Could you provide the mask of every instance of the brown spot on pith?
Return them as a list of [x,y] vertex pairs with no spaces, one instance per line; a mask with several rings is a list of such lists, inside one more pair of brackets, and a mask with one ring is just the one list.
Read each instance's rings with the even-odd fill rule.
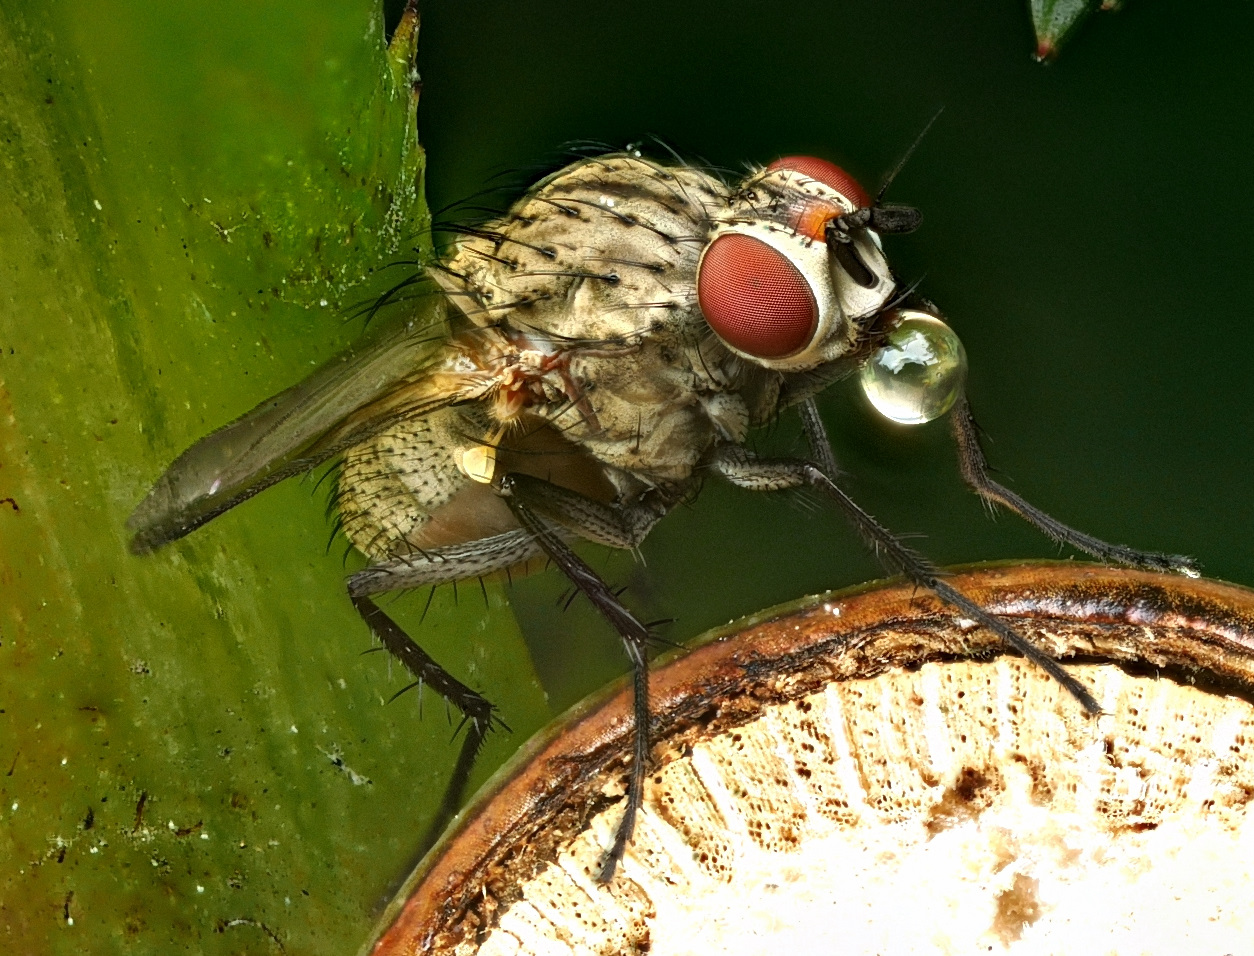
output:
[[965,767],[933,807],[925,824],[930,835],[934,835],[956,824],[976,817],[991,804],[996,794],[1004,788],[999,775],[994,770]]
[[996,912],[990,929],[1006,946],[1020,939],[1025,929],[1043,916],[1044,909],[1039,899],[1039,881],[1022,873],[1015,875],[1013,885],[998,895],[996,902]]

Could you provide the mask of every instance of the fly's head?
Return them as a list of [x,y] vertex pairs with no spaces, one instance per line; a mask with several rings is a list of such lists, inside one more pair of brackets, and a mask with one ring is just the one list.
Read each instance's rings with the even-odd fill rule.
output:
[[698,301],[709,326],[729,349],[744,359],[778,371],[801,371],[836,360],[851,351],[864,335],[870,319],[888,307],[898,287],[881,247],[879,232],[908,232],[918,224],[919,213],[906,207],[878,206],[852,176],[831,162],[811,157],[788,157],[771,164],[745,181],[731,199],[728,211],[716,220],[697,270]]
[[955,333],[933,312],[899,308],[904,297],[883,252],[880,235],[913,232],[922,218],[912,207],[879,203],[846,171],[828,161],[811,157],[785,157],[747,179],[733,195],[726,213],[716,219],[697,269],[697,300],[708,325],[729,350],[753,364],[782,372],[802,372],[863,353],[861,384],[876,411],[899,423],[917,424],[943,416],[960,394],[966,367],[965,353]]

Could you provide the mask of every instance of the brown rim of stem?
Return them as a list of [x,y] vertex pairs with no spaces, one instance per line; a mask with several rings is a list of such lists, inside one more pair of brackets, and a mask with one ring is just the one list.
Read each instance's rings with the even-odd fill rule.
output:
[[[870,678],[892,669],[913,668],[935,661],[994,657],[1007,653],[999,641],[926,592],[894,582],[831,593],[777,608],[710,633],[652,673],[650,691],[654,769],[695,743],[749,722],[767,704],[797,700],[830,682]],[[384,913],[375,940],[362,951],[380,954],[426,951],[447,930],[462,923],[485,896],[507,903],[510,889],[532,875],[595,815],[620,798],[612,783],[624,776],[632,745],[631,689],[619,686],[576,707],[535,738],[489,782],[409,879]],[[1069,562],[985,566],[954,573],[948,581],[990,611],[1010,621],[1055,658],[1074,663],[1114,663],[1131,672],[1172,677],[1222,693],[1254,700],[1254,591],[1219,582]]]

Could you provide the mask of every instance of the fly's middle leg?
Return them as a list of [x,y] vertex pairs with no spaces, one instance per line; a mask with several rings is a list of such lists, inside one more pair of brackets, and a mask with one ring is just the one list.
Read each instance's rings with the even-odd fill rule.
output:
[[650,751],[650,724],[647,647],[650,636],[647,626],[641,623],[603,579],[566,544],[559,529],[563,528],[581,537],[614,547],[635,548],[667,508],[660,500],[646,499],[636,505],[616,507],[597,502],[538,478],[522,475],[505,475],[498,488],[522,526],[620,636],[632,666],[633,689],[634,747],[623,816],[597,877],[602,884],[612,880],[633,833],[636,816],[641,804]]
[[631,505],[610,505],[589,498],[543,479],[524,474],[510,474],[502,481],[502,490],[508,500],[523,500],[529,509],[552,521],[580,538],[617,549],[630,550],[638,547],[651,529],[669,511],[669,506],[660,496],[647,496]]
[[757,491],[773,491],[809,487],[821,493],[839,508],[883,565],[892,573],[901,574],[996,634],[1001,640],[1047,672],[1075,697],[1088,712],[1098,714],[1102,710],[1089,690],[1066,670],[1003,620],[989,613],[945,581],[938,570],[924,557],[906,546],[899,538],[858,505],[819,465],[805,460],[784,458],[774,459],[761,458],[741,446],[726,444],[716,448],[708,463],[711,469],[739,487]]

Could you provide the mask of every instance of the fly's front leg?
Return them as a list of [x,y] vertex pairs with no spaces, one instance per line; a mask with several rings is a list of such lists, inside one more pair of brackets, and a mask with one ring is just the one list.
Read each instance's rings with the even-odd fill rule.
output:
[[925,558],[904,545],[900,539],[859,506],[815,463],[794,459],[761,459],[742,447],[728,444],[716,449],[709,463],[712,469],[736,485],[754,491],[771,491],[809,487],[821,492],[838,506],[886,568],[893,573],[900,573],[919,586],[929,590],[968,617],[988,628],[1006,643],[1047,672],[1073,695],[1092,714],[1100,713],[1100,707],[1089,691],[1060,665],[1003,621],[987,612],[943,580],[938,570]]
[[369,597],[373,594],[465,579],[510,567],[542,553],[526,532],[520,530],[469,543],[406,556],[365,569],[349,577],[348,588],[350,599],[363,620],[392,656],[414,676],[414,685],[430,687],[461,711],[467,734],[440,804],[418,847],[423,854],[439,837],[460,806],[476,758],[488,733],[496,726],[504,726],[490,701],[455,678],[428,654]]
[[659,500],[618,508],[596,502],[545,481],[524,475],[505,475],[498,488],[520,523],[569,579],[586,596],[620,636],[632,666],[633,682],[634,750],[623,817],[597,879],[609,883],[625,853],[641,803],[650,750],[647,645],[650,636],[647,628],[625,607],[605,581],[564,542],[552,523],[556,522],[585,538],[619,548],[634,548],[667,509]]
[[815,400],[811,397],[799,404],[799,411],[804,431],[814,461],[827,476],[834,480],[838,477],[839,471],[833,450]]
[[964,394],[959,397],[951,413],[951,424],[957,447],[961,474],[966,483],[982,498],[991,504],[1005,506],[1059,544],[1071,546],[1101,560],[1149,570],[1181,573],[1191,577],[1199,577],[1195,561],[1190,557],[1138,550],[1122,545],[1111,544],[1067,526],[989,477],[987,459],[981,447],[977,427]]

